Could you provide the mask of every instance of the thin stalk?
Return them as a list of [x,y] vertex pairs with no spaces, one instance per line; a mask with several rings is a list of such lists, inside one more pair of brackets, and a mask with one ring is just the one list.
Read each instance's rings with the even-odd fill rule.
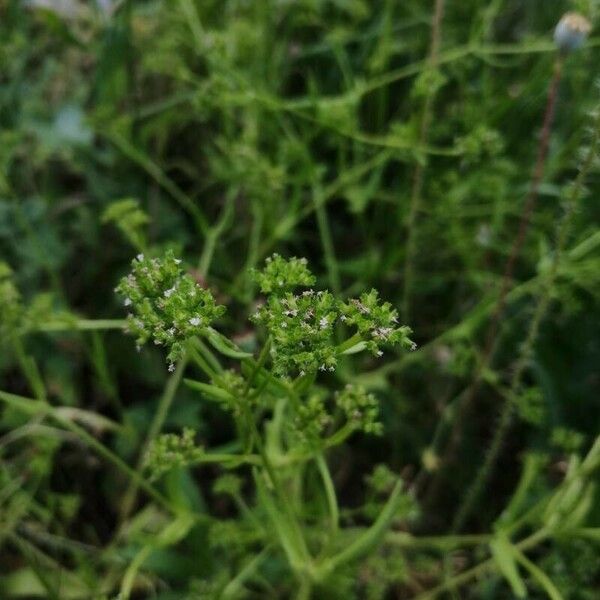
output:
[[243,590],[243,585],[256,571],[268,555],[271,549],[270,547],[266,547],[259,553],[245,564],[241,571],[232,579],[231,579],[222,592],[220,597],[224,600],[227,600],[237,598]]
[[398,481],[391,493],[389,498],[378,517],[371,527],[346,548],[334,556],[324,561],[321,565],[316,568],[315,579],[320,580],[324,579],[343,565],[359,558],[367,552],[381,540],[390,526],[401,502],[403,497],[402,493],[403,481]]
[[65,321],[47,322],[36,327],[36,331],[45,332],[53,332],[77,330],[100,330],[123,329],[127,326],[127,321],[123,319],[99,319],[95,320],[87,319],[78,319],[73,321],[65,319]]
[[[146,454],[151,445],[162,429],[182,378],[188,359],[184,357],[177,365],[176,370],[168,380],[160,400],[145,440],[140,452],[136,466],[136,471],[140,472],[143,467]],[[121,524],[125,521],[131,512],[135,504],[139,487],[139,483],[132,479],[123,497],[121,505],[120,516]]]
[[341,286],[338,264],[336,258],[330,227],[324,200],[323,192],[319,183],[315,183],[312,196],[322,246],[328,273],[329,283],[332,289],[336,294],[340,294]]
[[392,546],[396,546],[406,548],[436,548],[442,551],[446,551],[452,548],[464,546],[477,546],[489,543],[493,538],[492,534],[451,535],[437,536],[414,536],[405,532],[389,532],[385,538],[385,544]]
[[309,578],[305,577],[301,579],[299,588],[296,596],[296,600],[310,600],[312,593],[312,583]]
[[135,482],[138,488],[143,490],[156,502],[174,515],[179,514],[181,511],[173,506],[167,498],[166,498],[151,485],[135,470],[128,465],[119,457],[86,431],[86,430],[67,419],[63,419],[50,412],[49,415],[67,429],[79,437],[86,444],[128,476],[131,480]]
[[328,466],[322,453],[318,453],[315,460],[320,473],[328,504],[330,519],[330,536],[332,542],[337,535],[339,527],[339,511],[337,498],[334,486]]
[[[420,158],[416,164],[413,176],[407,227],[406,254],[404,265],[403,292],[401,311],[404,324],[410,321],[410,302],[412,291],[414,275],[414,264],[417,236],[417,219],[421,208],[425,169],[425,162]],[[432,27],[427,69],[433,71],[437,68],[441,38],[441,29],[444,11],[445,0],[435,0],[435,6]],[[433,106],[437,90],[433,89],[426,94],[421,120],[418,146],[423,147],[427,145],[430,127],[433,116]]]
[[213,259],[215,249],[218,241],[230,222],[233,215],[235,198],[237,197],[237,189],[228,193],[226,200],[219,219],[217,223],[207,231],[203,250],[199,262],[198,268],[202,277],[206,277]]

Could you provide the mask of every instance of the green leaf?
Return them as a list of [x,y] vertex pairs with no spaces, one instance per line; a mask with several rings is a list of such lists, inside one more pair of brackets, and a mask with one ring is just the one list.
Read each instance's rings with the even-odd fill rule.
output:
[[355,354],[361,352],[367,348],[367,346],[366,342],[362,341],[360,341],[349,348],[343,351],[341,354],[346,355],[350,355]]
[[162,530],[157,537],[156,540],[157,545],[162,546],[170,546],[178,542],[185,537],[195,523],[195,518],[188,513],[181,514]]
[[513,546],[512,550],[513,550],[516,560],[525,568],[544,590],[551,600],[563,600],[562,596],[559,591],[551,580],[548,575],[533,563],[522,553],[515,547]]
[[209,384],[207,384],[193,380],[188,379],[184,379],[185,384],[192,389],[200,391],[210,399],[222,402],[230,403],[236,400],[229,392],[219,387]]
[[207,327],[206,338],[213,348],[225,356],[238,359],[250,358],[254,355],[250,353],[242,351],[234,344],[215,330]]

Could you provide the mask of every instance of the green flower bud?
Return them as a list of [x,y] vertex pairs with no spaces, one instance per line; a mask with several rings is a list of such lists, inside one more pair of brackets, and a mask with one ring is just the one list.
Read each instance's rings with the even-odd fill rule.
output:
[[267,258],[265,262],[265,268],[261,271],[252,270],[253,279],[259,284],[262,293],[273,293],[281,295],[298,287],[308,287],[314,285],[316,280],[314,276],[307,267],[307,260],[304,258],[298,258],[294,257],[287,260],[277,254],[273,254],[272,257]]

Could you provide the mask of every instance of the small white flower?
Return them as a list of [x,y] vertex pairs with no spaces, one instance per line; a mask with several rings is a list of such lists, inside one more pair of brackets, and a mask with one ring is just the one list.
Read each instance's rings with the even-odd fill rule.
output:
[[300,376],[304,376],[305,375],[305,371],[303,370],[302,369],[299,373]]
[[329,323],[327,317],[324,317],[320,319],[319,324],[321,329],[324,329],[328,327]]
[[378,357],[381,357],[383,355],[383,351],[379,350],[378,350],[376,354],[377,354]]
[[181,264],[182,260],[180,259],[174,259],[174,261],[177,265]]
[[175,290],[175,287],[173,287],[166,290],[165,289],[164,296],[167,297],[167,298],[171,296]]
[[385,339],[391,334],[392,330],[392,328],[386,327],[380,327],[382,328],[378,328],[373,331],[373,336],[379,338]]
[[175,371],[175,367],[174,363],[170,363],[168,367],[168,371],[170,372],[174,372]]
[[347,319],[346,315],[341,315],[340,320],[342,321],[346,321]]
[[189,319],[189,323],[193,326],[197,326],[200,325],[201,321],[202,320],[198,317],[193,317]]
[[144,255],[143,253],[139,253],[136,257],[139,262],[140,260],[140,262],[144,260]]
[[130,306],[132,303],[131,299],[127,297],[124,301],[124,306]]
[[175,327],[172,327],[168,329],[168,333],[172,336],[174,335],[176,331]]

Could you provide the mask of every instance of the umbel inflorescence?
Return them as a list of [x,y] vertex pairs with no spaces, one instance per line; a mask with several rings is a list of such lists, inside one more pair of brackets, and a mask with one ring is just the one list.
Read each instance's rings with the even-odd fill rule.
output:
[[182,270],[180,259],[175,258],[172,252],[168,251],[162,259],[145,257],[142,253],[133,260],[131,273],[122,279],[116,289],[124,298],[124,305],[132,310],[128,317],[128,330],[137,337],[138,347],[152,339],[156,345],[165,346],[168,350],[167,358],[172,371],[174,362],[183,355],[186,341],[194,337],[205,334],[210,326],[225,312],[225,307],[217,305],[211,292],[201,286]]
[[[385,347],[398,346],[414,350],[410,327],[398,325],[397,311],[388,303],[381,301],[376,290],[365,293],[358,298],[342,301],[326,290],[315,291],[312,287],[316,280],[308,268],[306,259],[285,259],[276,254],[267,259],[263,270],[251,274],[266,298],[250,319],[266,331],[274,374],[284,378],[302,376],[322,371],[335,371],[340,355],[365,349],[380,357]],[[213,323],[224,314],[225,308],[217,304],[211,292],[201,286],[182,270],[180,260],[169,251],[163,258],[148,258],[140,254],[133,260],[131,273],[122,279],[116,289],[124,298],[124,303],[132,311],[128,317],[128,330],[137,337],[138,346],[150,340],[168,349],[167,359],[171,365],[184,353],[186,342],[196,336],[211,335]],[[336,331],[339,326],[352,330],[344,343],[336,343]]]
[[[277,254],[267,260],[264,271],[253,273],[263,292],[267,292],[266,301],[252,317],[253,322],[264,326],[272,341],[271,353],[275,372],[280,375],[304,375],[317,371],[334,371],[340,354],[349,350],[366,348],[376,355],[381,356],[383,347],[397,345],[413,350],[414,344],[409,337],[411,330],[406,326],[399,326],[397,313],[389,303],[381,303],[376,289],[364,294],[359,298],[344,302],[337,299],[327,290],[316,291],[310,288],[294,294],[292,290],[313,285],[315,279],[308,269],[305,260],[293,258],[287,261]],[[350,339],[356,344],[339,347],[335,342],[336,327],[341,324],[355,328],[356,332]]]

